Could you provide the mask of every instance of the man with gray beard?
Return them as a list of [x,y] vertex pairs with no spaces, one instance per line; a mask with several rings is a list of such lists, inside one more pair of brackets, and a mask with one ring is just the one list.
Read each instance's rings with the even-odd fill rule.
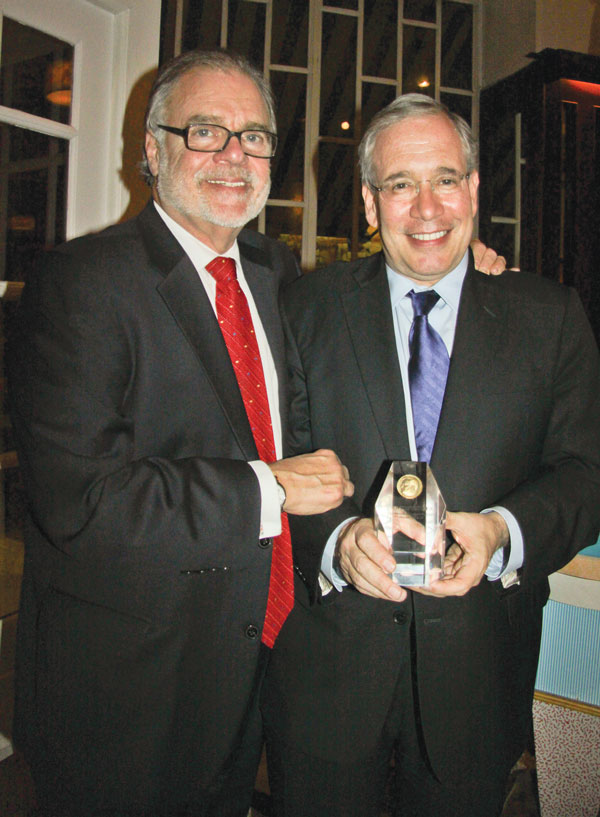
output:
[[11,359],[12,415],[30,508],[26,526],[26,558],[20,618],[15,739],[31,766],[42,814],[55,817],[136,815],[246,817],[261,750],[261,724],[256,705],[267,656],[294,601],[291,551],[286,512],[311,515],[333,508],[354,491],[346,470],[330,450],[281,460],[286,420],[283,339],[277,306],[280,284],[299,275],[296,262],[284,245],[242,228],[262,210],[270,188],[270,163],[277,141],[272,99],[264,78],[245,61],[222,52],[189,52],[162,68],[152,90],[146,118],[145,170],[154,198],[136,219],[70,242],[45,255],[27,283]]

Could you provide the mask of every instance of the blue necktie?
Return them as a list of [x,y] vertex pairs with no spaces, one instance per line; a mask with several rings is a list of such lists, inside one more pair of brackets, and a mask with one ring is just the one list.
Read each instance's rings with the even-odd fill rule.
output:
[[449,367],[449,357],[445,344],[437,331],[430,326],[427,316],[439,299],[439,294],[432,289],[421,292],[410,291],[408,295],[412,301],[414,317],[409,336],[409,378],[414,428],[417,451],[419,461],[430,462],[441,410]]

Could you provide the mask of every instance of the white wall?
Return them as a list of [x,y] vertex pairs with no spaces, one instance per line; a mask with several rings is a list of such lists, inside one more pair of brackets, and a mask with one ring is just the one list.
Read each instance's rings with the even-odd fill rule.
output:
[[529,64],[526,54],[547,48],[562,49],[585,53],[600,55],[600,0],[483,0],[482,6],[483,22],[483,88]]
[[[585,53],[600,54],[600,46],[597,23],[594,19],[600,17],[600,0],[537,0],[536,9],[536,51],[545,48],[560,48]],[[592,36],[592,25],[594,21],[596,34]]]
[[526,54],[536,49],[536,0],[483,0],[482,8],[483,18],[483,88],[531,63]]
[[108,220],[113,221],[139,211],[148,194],[147,189],[139,177],[136,166],[141,158],[141,147],[143,140],[143,114],[150,85],[158,64],[160,37],[161,0],[88,0],[94,4],[114,15],[115,37],[115,52],[112,97],[112,138],[110,164],[114,183],[109,187]]

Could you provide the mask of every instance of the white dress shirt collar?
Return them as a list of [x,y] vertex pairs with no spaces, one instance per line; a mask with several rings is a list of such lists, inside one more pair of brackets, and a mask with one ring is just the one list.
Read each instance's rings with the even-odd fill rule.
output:
[[[204,271],[207,264],[220,255],[194,236],[170,216],[166,212],[155,200],[154,205],[157,211],[168,227],[180,244],[200,274]],[[236,263],[237,272],[239,277],[242,268],[238,243],[237,238],[224,255],[233,259]]]
[[[468,267],[468,249],[457,266],[438,281],[433,287],[443,301],[450,306],[455,314],[457,314],[463,283]],[[418,284],[403,274],[395,271],[386,262],[386,270],[390,288],[391,300],[393,306],[403,299],[410,290],[421,291],[431,288],[422,284]]]

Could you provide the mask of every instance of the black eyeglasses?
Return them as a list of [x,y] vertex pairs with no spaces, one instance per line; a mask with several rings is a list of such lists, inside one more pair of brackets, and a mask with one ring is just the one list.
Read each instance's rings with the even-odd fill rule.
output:
[[161,124],[156,125],[162,130],[183,137],[187,149],[197,152],[219,152],[224,151],[232,137],[237,137],[243,152],[249,156],[268,159],[274,156],[277,145],[277,135],[265,130],[245,130],[234,132],[222,126],[208,123],[195,123],[183,128],[179,128]]

